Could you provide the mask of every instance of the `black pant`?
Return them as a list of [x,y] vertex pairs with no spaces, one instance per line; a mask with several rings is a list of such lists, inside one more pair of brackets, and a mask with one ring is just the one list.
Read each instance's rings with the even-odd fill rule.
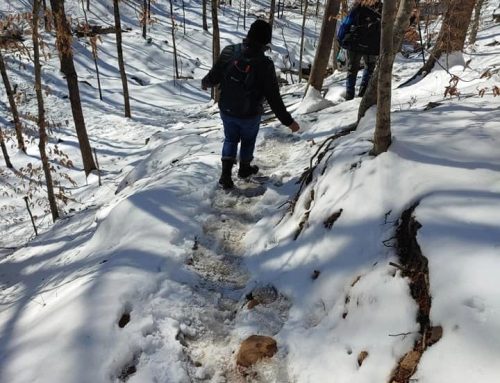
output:
[[353,99],[355,92],[355,88],[357,76],[361,63],[361,59],[363,59],[365,65],[361,82],[361,88],[366,87],[375,68],[378,56],[374,55],[369,55],[349,50],[347,52],[347,68],[346,91],[346,98]]

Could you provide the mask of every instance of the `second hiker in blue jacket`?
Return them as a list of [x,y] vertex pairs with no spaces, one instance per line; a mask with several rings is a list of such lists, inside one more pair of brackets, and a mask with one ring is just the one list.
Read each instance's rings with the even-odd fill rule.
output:
[[378,0],[356,0],[350,12],[348,17],[353,21],[344,39],[340,43],[347,51],[347,61],[346,100],[350,100],[354,98],[357,75],[361,65],[361,59],[364,63],[364,69],[359,91],[358,96],[363,97],[374,69],[378,58],[380,47],[381,19],[382,3]]

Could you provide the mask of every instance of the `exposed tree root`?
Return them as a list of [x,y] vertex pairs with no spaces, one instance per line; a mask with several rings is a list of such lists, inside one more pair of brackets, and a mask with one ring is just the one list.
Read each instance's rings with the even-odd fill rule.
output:
[[423,354],[427,348],[438,341],[442,335],[442,330],[441,326],[431,327],[430,319],[431,301],[429,282],[429,277],[428,260],[422,253],[419,245],[416,239],[417,232],[421,225],[413,216],[414,211],[418,204],[418,202],[402,213],[399,226],[396,231],[397,247],[398,256],[401,264],[399,268],[402,272],[403,276],[410,280],[410,291],[413,298],[418,306],[417,321],[420,326],[419,331],[420,337],[416,342],[412,350],[402,357],[392,374],[389,382],[394,383],[408,383],[416,370],[419,362]]
[[327,153],[333,150],[335,147],[333,144],[335,140],[351,133],[356,130],[357,124],[351,124],[344,129],[329,137],[322,142],[316,151],[310,159],[310,163],[308,168],[304,171],[297,183],[300,184],[299,188],[293,199],[290,202],[290,206],[289,211],[293,213],[296,204],[304,188],[312,182],[315,169],[318,167]]
[[336,211],[325,220],[324,223],[325,228],[330,229],[332,228],[334,224],[341,215],[343,211],[343,209],[338,209],[340,210]]
[[[73,33],[78,37],[84,37],[88,36],[90,37],[103,34],[113,34],[117,32],[115,26],[108,26],[92,25],[88,25],[80,24],[75,28],[73,29]],[[127,30],[122,30],[122,32],[127,32]]]
[[310,193],[309,199],[306,201],[306,205],[305,208],[307,209],[302,218],[298,226],[298,228],[294,236],[294,240],[296,240],[297,239],[307,223],[309,218],[311,205],[314,200],[315,196],[314,189],[312,189]]
[[[325,156],[333,151],[335,147],[334,143],[337,139],[349,134],[355,130],[356,130],[356,124],[351,124],[342,130],[324,140],[310,159],[309,167],[303,172],[298,182],[300,186],[292,200],[289,201],[289,212],[293,213],[300,196],[305,187],[312,182],[315,170],[321,163]],[[312,189],[310,195],[306,208],[307,210],[304,214],[301,220],[294,236],[294,241],[298,238],[306,225],[309,218],[311,204],[314,199],[314,189]],[[324,222],[326,228],[331,229],[331,228],[342,212],[342,208],[339,212],[336,212]],[[321,173],[323,175],[326,169],[326,164]]]

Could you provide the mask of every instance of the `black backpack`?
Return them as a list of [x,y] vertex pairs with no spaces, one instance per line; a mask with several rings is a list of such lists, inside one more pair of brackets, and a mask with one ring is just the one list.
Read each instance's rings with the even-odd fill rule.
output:
[[226,65],[221,83],[221,97],[219,103],[220,110],[224,113],[237,117],[252,117],[259,114],[263,97],[258,85],[257,74],[258,66],[265,58],[265,56],[259,57],[245,57],[242,50],[242,44],[235,45],[233,56]]
[[340,46],[346,49],[364,54],[375,55],[379,55],[380,43],[380,34],[381,32],[380,17],[376,11],[366,7],[355,7],[350,13],[347,18],[351,21],[349,25],[344,27],[342,39],[339,38]]

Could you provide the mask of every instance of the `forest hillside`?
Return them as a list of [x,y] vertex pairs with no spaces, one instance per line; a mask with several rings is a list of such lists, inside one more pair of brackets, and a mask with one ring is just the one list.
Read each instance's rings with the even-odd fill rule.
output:
[[[438,41],[449,7],[463,2],[422,1],[418,17],[394,57],[390,86],[390,147],[376,156],[372,149],[385,97],[358,119],[361,97],[345,101],[345,72],[336,52],[330,56],[320,90],[308,85],[307,75],[314,63],[324,20],[341,19],[347,9],[341,1],[257,0],[208,1],[200,0],[113,1],[108,0],[2,0],[0,4],[0,52],[6,75],[0,85],[0,136],[3,146],[0,168],[0,383],[210,382],[301,383],[443,383],[500,382],[500,220],[500,12],[496,1],[475,1],[478,20],[477,38],[470,40],[475,15],[465,25],[469,30],[463,49],[443,53],[431,70],[420,71]],[[249,179],[234,178],[236,187],[228,192],[218,187],[224,134],[216,103],[200,83],[213,64],[215,12],[220,32],[220,48],[241,41],[256,18],[269,19],[272,5],[276,6],[269,57],[274,61],[284,102],[301,129],[294,133],[280,123],[266,105],[254,155],[260,173]],[[63,4],[66,16],[56,29],[53,22],[61,12],[42,12]],[[329,18],[329,3],[336,3],[341,13]],[[82,111],[77,119],[73,102],[78,94]],[[71,94],[67,85],[75,79],[79,92]],[[40,9],[37,28],[32,8],[37,3]],[[122,54],[117,50],[117,31],[121,32]],[[52,177],[52,201],[47,174]],[[117,28],[117,5],[122,28]],[[206,3],[206,29],[202,19]]]

